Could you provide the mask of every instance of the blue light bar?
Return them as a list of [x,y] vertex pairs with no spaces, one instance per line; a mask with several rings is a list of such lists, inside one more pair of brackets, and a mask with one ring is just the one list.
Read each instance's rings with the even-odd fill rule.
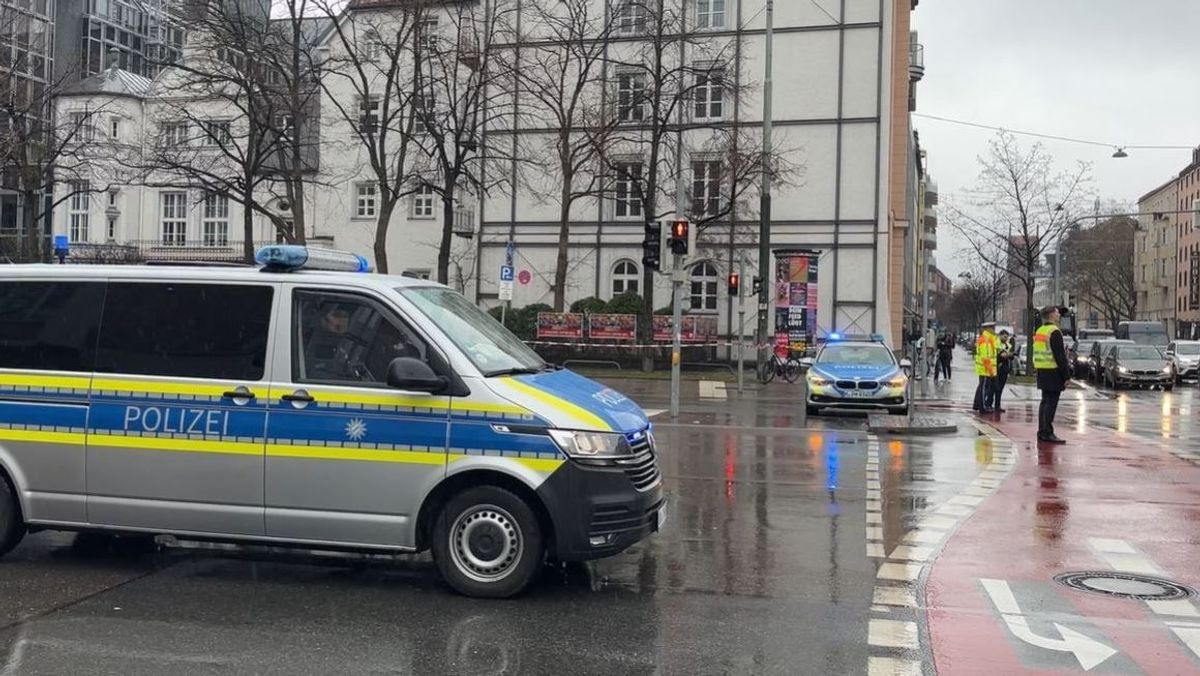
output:
[[255,259],[265,270],[281,272],[300,270],[302,269],[350,272],[370,272],[369,262],[362,256],[349,252],[317,248],[310,248],[300,245],[270,245],[262,248],[257,252]]
[[835,333],[830,333],[828,336],[828,340],[834,340],[832,341],[840,340],[841,338],[841,334],[834,332]]

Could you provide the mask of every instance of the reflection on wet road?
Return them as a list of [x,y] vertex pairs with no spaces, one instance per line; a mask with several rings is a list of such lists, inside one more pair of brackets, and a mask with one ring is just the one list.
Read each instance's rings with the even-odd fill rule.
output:
[[[145,542],[39,532],[0,564],[0,673],[371,673],[376,672],[492,674],[557,672],[569,665],[570,673],[735,673],[822,674],[865,673],[871,657],[879,664],[914,664],[932,674],[928,650],[916,642],[921,606],[920,571],[936,559],[950,533],[1002,484],[1013,456],[1006,440],[981,435],[959,411],[960,432],[952,437],[905,440],[868,437],[861,417],[804,419],[792,389],[783,385],[739,398],[708,402],[686,392],[683,414],[677,421],[655,420],[670,511],[665,531],[614,558],[588,564],[552,567],[524,598],[494,603],[457,597],[440,584],[427,557],[335,557],[263,548],[156,547]],[[1198,393],[1124,392],[1115,400],[1087,392],[1065,397],[1059,424],[1067,431],[1102,429],[1191,454],[1198,448],[1190,415]],[[1052,547],[1072,513],[1056,484],[1055,464],[1041,462],[1031,503],[1039,540]],[[613,383],[648,408],[666,408],[666,387],[659,380]],[[1005,403],[1014,421],[1036,418],[1036,393],[1013,387]],[[944,407],[960,406],[964,383],[944,388]]]

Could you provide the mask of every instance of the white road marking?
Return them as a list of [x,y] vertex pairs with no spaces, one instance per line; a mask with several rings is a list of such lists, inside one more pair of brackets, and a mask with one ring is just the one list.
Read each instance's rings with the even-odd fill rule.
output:
[[905,542],[932,544],[939,543],[945,536],[944,531],[929,529],[917,529],[908,533],[904,538]]
[[874,542],[868,542],[866,545],[866,555],[870,558],[887,558],[882,544]]
[[923,528],[942,529],[944,530],[953,528],[957,524],[957,520],[951,518],[939,516],[928,516],[921,519],[920,526]]
[[866,512],[866,523],[871,524],[882,524],[882,514],[878,512]]
[[881,490],[868,490],[866,493],[866,499],[876,501],[881,500]]
[[921,663],[916,661],[885,657],[870,656],[868,662],[868,676],[922,676],[923,672]]
[[877,586],[874,590],[873,604],[907,607],[916,607],[916,602],[915,594],[911,589],[904,587],[882,586]]
[[1175,600],[1168,600],[1146,601],[1147,606],[1156,614],[1186,617],[1193,617],[1200,618],[1200,613],[1192,602],[1185,599],[1177,599]]
[[1072,653],[1084,671],[1088,671],[1102,663],[1118,651],[1105,644],[1095,640],[1059,623],[1051,623],[1062,638],[1050,638],[1035,633],[1030,629],[1026,617],[1022,615],[1018,604],[1007,582],[1003,580],[981,579],[980,581],[1011,632],[1015,637],[1034,646],[1049,650]]
[[1172,632],[1198,657],[1200,657],[1200,627],[1194,626],[1171,626]]
[[933,552],[933,547],[917,547],[906,545],[902,545],[894,548],[888,559],[898,560],[925,561],[929,559]]
[[983,498],[978,496],[966,495],[961,494],[951,498],[948,502],[948,504],[955,505],[961,505],[973,507],[977,506],[983,502]]
[[883,541],[883,529],[880,527],[867,527],[866,532],[868,541]]
[[955,516],[965,516],[971,513],[972,510],[967,506],[956,504],[946,504],[937,508],[935,511],[941,514],[947,514]]
[[869,479],[867,482],[867,490],[881,490],[881,484],[878,479]]
[[[1119,572],[1135,573],[1159,577],[1166,577],[1163,573],[1150,559],[1146,557],[1127,541],[1113,538],[1089,538],[1088,543],[1095,553],[1111,568]],[[1184,617],[1200,617],[1200,612],[1192,602],[1186,599],[1176,600],[1145,600],[1147,606],[1154,614]],[[1199,657],[1200,652],[1188,644]]]
[[642,409],[647,418],[653,418],[666,412],[666,409]]
[[875,619],[869,620],[868,643],[873,646],[912,649],[918,648],[918,634],[916,622]]
[[868,500],[866,503],[866,508],[869,512],[874,511],[881,511],[882,506],[880,501],[874,500]]
[[914,581],[918,579],[922,570],[923,566],[919,564],[905,563],[885,563],[880,566],[877,575],[878,578],[885,579],[907,581]]
[[725,387],[725,383],[721,381],[701,380],[699,383],[699,396],[702,398],[716,399],[723,400],[727,399],[727,393]]

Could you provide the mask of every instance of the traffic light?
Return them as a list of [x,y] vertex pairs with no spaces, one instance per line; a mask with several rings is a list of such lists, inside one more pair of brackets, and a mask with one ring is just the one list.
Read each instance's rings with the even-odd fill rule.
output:
[[752,280],[752,296],[759,296],[762,291],[762,281],[760,277],[754,276]]
[[672,253],[676,255],[687,255],[689,252],[689,222],[684,219],[678,219],[673,222],[671,227],[670,246]]
[[735,298],[740,296],[740,275],[736,272],[731,272],[728,277],[728,284],[729,296]]
[[647,221],[645,225],[645,237],[643,243],[643,264],[649,268],[661,271],[662,243],[662,226],[660,222],[656,221]]

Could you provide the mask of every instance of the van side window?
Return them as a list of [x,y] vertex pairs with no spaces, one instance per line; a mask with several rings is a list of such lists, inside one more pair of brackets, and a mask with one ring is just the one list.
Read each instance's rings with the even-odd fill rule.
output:
[[104,283],[64,282],[20,282],[0,281],[0,368],[48,371],[79,371],[90,372],[93,368],[97,333],[104,296]]
[[114,282],[109,284],[101,325],[96,364],[97,372],[246,381],[263,379],[274,289],[267,286],[219,284],[152,283]]
[[427,360],[428,350],[426,343],[397,317],[381,305],[367,298],[350,294],[299,290],[294,293],[293,310],[293,382],[385,385],[388,366],[394,358],[407,357]]

